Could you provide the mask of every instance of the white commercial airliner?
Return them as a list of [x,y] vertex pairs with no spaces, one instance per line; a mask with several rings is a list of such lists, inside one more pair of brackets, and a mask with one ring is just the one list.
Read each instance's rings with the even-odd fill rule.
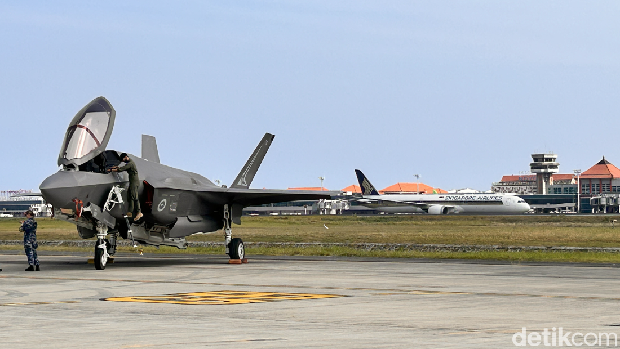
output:
[[418,194],[380,194],[361,171],[355,170],[362,193],[362,198],[356,201],[362,205],[386,213],[413,213],[446,214],[458,213],[471,214],[520,214],[530,211],[530,206],[523,199],[514,194]]

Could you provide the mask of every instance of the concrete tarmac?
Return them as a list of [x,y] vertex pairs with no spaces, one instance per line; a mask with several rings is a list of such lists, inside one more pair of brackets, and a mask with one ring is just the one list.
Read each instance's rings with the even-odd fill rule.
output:
[[[121,255],[103,271],[95,271],[86,254],[42,253],[40,272],[25,272],[26,257],[10,251],[0,252],[0,348],[200,348],[204,347],[245,348],[512,348],[514,334],[526,328],[528,332],[562,327],[564,332],[620,334],[620,270],[613,265],[527,264],[460,261],[311,257],[271,257],[249,256],[249,264],[229,265],[226,256],[166,255]],[[613,338],[609,347],[616,347]]]

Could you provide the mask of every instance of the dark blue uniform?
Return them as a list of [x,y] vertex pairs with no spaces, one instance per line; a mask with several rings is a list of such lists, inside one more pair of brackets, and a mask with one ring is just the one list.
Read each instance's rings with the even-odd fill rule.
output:
[[29,265],[34,266],[34,265],[38,266],[39,262],[36,250],[38,246],[36,234],[37,226],[37,222],[33,218],[29,218],[25,221],[24,221],[20,229],[24,234],[24,246],[25,252],[27,256]]

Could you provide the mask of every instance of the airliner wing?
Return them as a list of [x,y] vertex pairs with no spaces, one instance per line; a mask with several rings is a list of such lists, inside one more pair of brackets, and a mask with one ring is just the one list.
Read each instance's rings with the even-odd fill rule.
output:
[[423,210],[428,213],[433,207],[437,207],[446,208],[450,210],[452,210],[456,207],[453,205],[446,205],[432,204],[420,202],[412,202],[404,201],[402,203],[419,208]]
[[376,199],[364,198],[357,201],[362,204],[367,204],[380,205],[383,203],[388,203],[395,204],[412,206],[420,209],[427,212],[433,207],[440,207],[449,209],[453,209],[456,207],[453,205],[443,205],[431,203],[427,203],[419,201],[408,201],[385,199],[386,198]]
[[432,204],[431,204],[420,202],[405,201],[401,201],[401,203],[416,207],[426,211],[431,207],[434,205]]

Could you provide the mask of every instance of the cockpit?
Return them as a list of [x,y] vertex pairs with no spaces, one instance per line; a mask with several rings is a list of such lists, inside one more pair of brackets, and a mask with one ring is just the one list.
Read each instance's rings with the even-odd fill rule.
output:
[[68,160],[78,159],[97,149],[100,145],[106,133],[110,119],[108,113],[104,112],[91,112],[85,114],[77,124],[70,126],[67,132],[68,142],[65,143],[64,154],[64,158]]
[[68,127],[58,161],[58,165],[62,165],[64,170],[75,171],[83,171],[99,173],[107,173],[107,169],[113,166],[117,166],[121,162],[118,152],[106,149],[107,144],[111,135],[115,118],[115,111],[107,100],[101,96],[92,101],[78,112]]
[[122,162],[119,156],[118,152],[111,150],[107,150],[102,153],[98,155],[94,158],[85,163],[78,166],[78,171],[87,172],[102,173],[106,174],[111,167],[118,166]]

